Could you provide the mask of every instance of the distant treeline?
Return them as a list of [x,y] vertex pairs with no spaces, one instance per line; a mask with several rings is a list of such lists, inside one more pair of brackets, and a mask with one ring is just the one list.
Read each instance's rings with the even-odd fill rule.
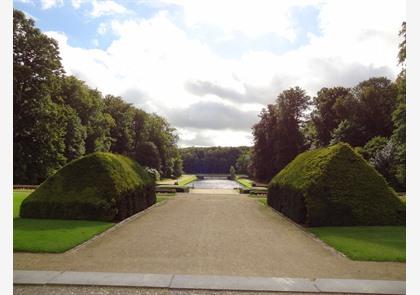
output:
[[155,114],[148,113],[125,102],[122,98],[109,95],[103,96],[98,90],[90,88],[82,81],[72,76],[66,76],[61,63],[57,41],[44,34],[34,26],[34,21],[25,17],[22,12],[14,10],[13,17],[13,95],[14,105],[13,114],[14,136],[14,168],[13,175],[15,184],[39,184],[68,162],[95,151],[108,151],[129,156],[135,159],[141,164],[157,170],[165,177],[179,176],[182,172],[182,164],[176,144],[177,138],[175,131],[165,119]]
[[186,173],[219,173],[226,174],[230,173],[230,167],[233,166],[238,174],[247,174],[247,167],[249,163],[250,155],[250,147],[241,146],[243,147],[189,147],[180,149],[180,153],[183,161],[183,168]]

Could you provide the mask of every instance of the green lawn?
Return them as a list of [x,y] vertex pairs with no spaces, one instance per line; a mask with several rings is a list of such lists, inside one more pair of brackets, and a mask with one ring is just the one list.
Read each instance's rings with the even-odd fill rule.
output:
[[252,188],[252,182],[253,184],[252,180],[251,180],[244,178],[237,178],[236,181],[241,184],[245,187],[250,188]]
[[13,196],[13,210],[14,214],[13,229],[13,243],[14,251],[37,252],[49,252],[56,253],[63,252],[76,246],[96,235],[113,226],[113,223],[92,221],[74,220],[61,220],[39,219],[27,219],[19,218],[19,211],[22,200],[29,195],[31,191],[14,191]]
[[309,230],[325,242],[354,260],[379,261],[392,261],[405,262],[406,258],[406,239],[405,226],[364,226],[358,227],[325,227],[309,228]]
[[197,178],[197,176],[195,175],[183,175],[176,181],[178,181],[178,185],[183,186],[187,185],[187,184],[192,182],[196,180]]
[[30,190],[26,191],[14,191],[13,194],[13,218],[15,218],[19,217],[19,214],[20,206],[22,202],[32,191],[28,191]]
[[258,203],[259,201],[263,206],[267,206],[267,198],[263,197],[257,198],[258,199]]
[[13,243],[14,251],[37,252],[49,252],[56,253],[63,252],[76,246],[96,235],[113,226],[113,223],[92,221],[74,220],[60,220],[38,219],[29,219],[15,218],[13,225]]

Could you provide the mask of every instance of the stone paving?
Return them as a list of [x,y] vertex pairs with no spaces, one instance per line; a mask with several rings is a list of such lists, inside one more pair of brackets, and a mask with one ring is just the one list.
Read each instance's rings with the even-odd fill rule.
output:
[[406,294],[405,281],[337,279],[317,279],[313,280],[297,278],[254,277],[222,276],[150,274],[126,273],[86,272],[32,271],[14,271],[14,283],[18,285],[47,285],[86,286],[109,287],[128,287],[157,288],[173,290],[208,290],[268,292],[292,292],[325,293],[332,292],[374,294]]
[[[275,294],[272,292],[268,293],[264,292],[253,292],[233,291],[185,290],[180,290],[140,288],[105,287],[89,286],[15,286],[14,291],[14,295],[81,295],[79,294],[88,295],[260,295]],[[277,294],[286,295],[319,295],[319,293],[298,293],[282,292]],[[323,295],[344,295],[347,293],[323,293]],[[352,295],[356,295],[354,292]]]

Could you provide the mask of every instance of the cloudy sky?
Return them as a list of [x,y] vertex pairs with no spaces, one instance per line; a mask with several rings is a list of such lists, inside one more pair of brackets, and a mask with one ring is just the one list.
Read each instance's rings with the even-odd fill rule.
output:
[[36,26],[59,42],[62,61],[66,72],[86,81],[89,86],[97,88],[104,94],[120,95],[127,101],[147,111],[161,114],[177,129],[180,136],[180,146],[235,146],[252,144],[251,126],[258,121],[258,114],[265,105],[273,102],[281,91],[294,86],[302,86],[312,97],[320,88],[339,85],[350,87],[371,76],[385,76],[394,80],[399,70],[397,64],[398,32],[405,17],[405,1],[399,0],[302,0],[248,1],[146,0],[106,1],[92,0],[15,0],[14,5],[36,21]]

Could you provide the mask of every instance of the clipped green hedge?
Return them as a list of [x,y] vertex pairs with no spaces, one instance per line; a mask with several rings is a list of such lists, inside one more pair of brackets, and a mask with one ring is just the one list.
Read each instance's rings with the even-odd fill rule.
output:
[[178,185],[171,185],[167,184],[169,185],[159,185],[156,187],[163,189],[175,189],[176,192],[188,192],[190,191],[190,187],[186,186]]
[[45,181],[32,193],[25,199],[21,206],[20,217],[25,218],[76,219],[85,220],[112,221],[122,220],[150,206],[156,202],[155,189],[155,182],[143,168],[136,162],[124,156],[110,153],[97,152],[71,162]]
[[250,187],[252,188],[246,187],[242,187],[238,189],[241,194],[263,194],[267,193],[267,188],[263,187]]
[[314,226],[336,225],[340,226],[349,225],[398,225],[405,224],[405,206],[382,176],[347,144],[340,143],[333,146],[310,151],[300,154],[271,180],[269,185],[267,201],[269,205],[298,223]]

